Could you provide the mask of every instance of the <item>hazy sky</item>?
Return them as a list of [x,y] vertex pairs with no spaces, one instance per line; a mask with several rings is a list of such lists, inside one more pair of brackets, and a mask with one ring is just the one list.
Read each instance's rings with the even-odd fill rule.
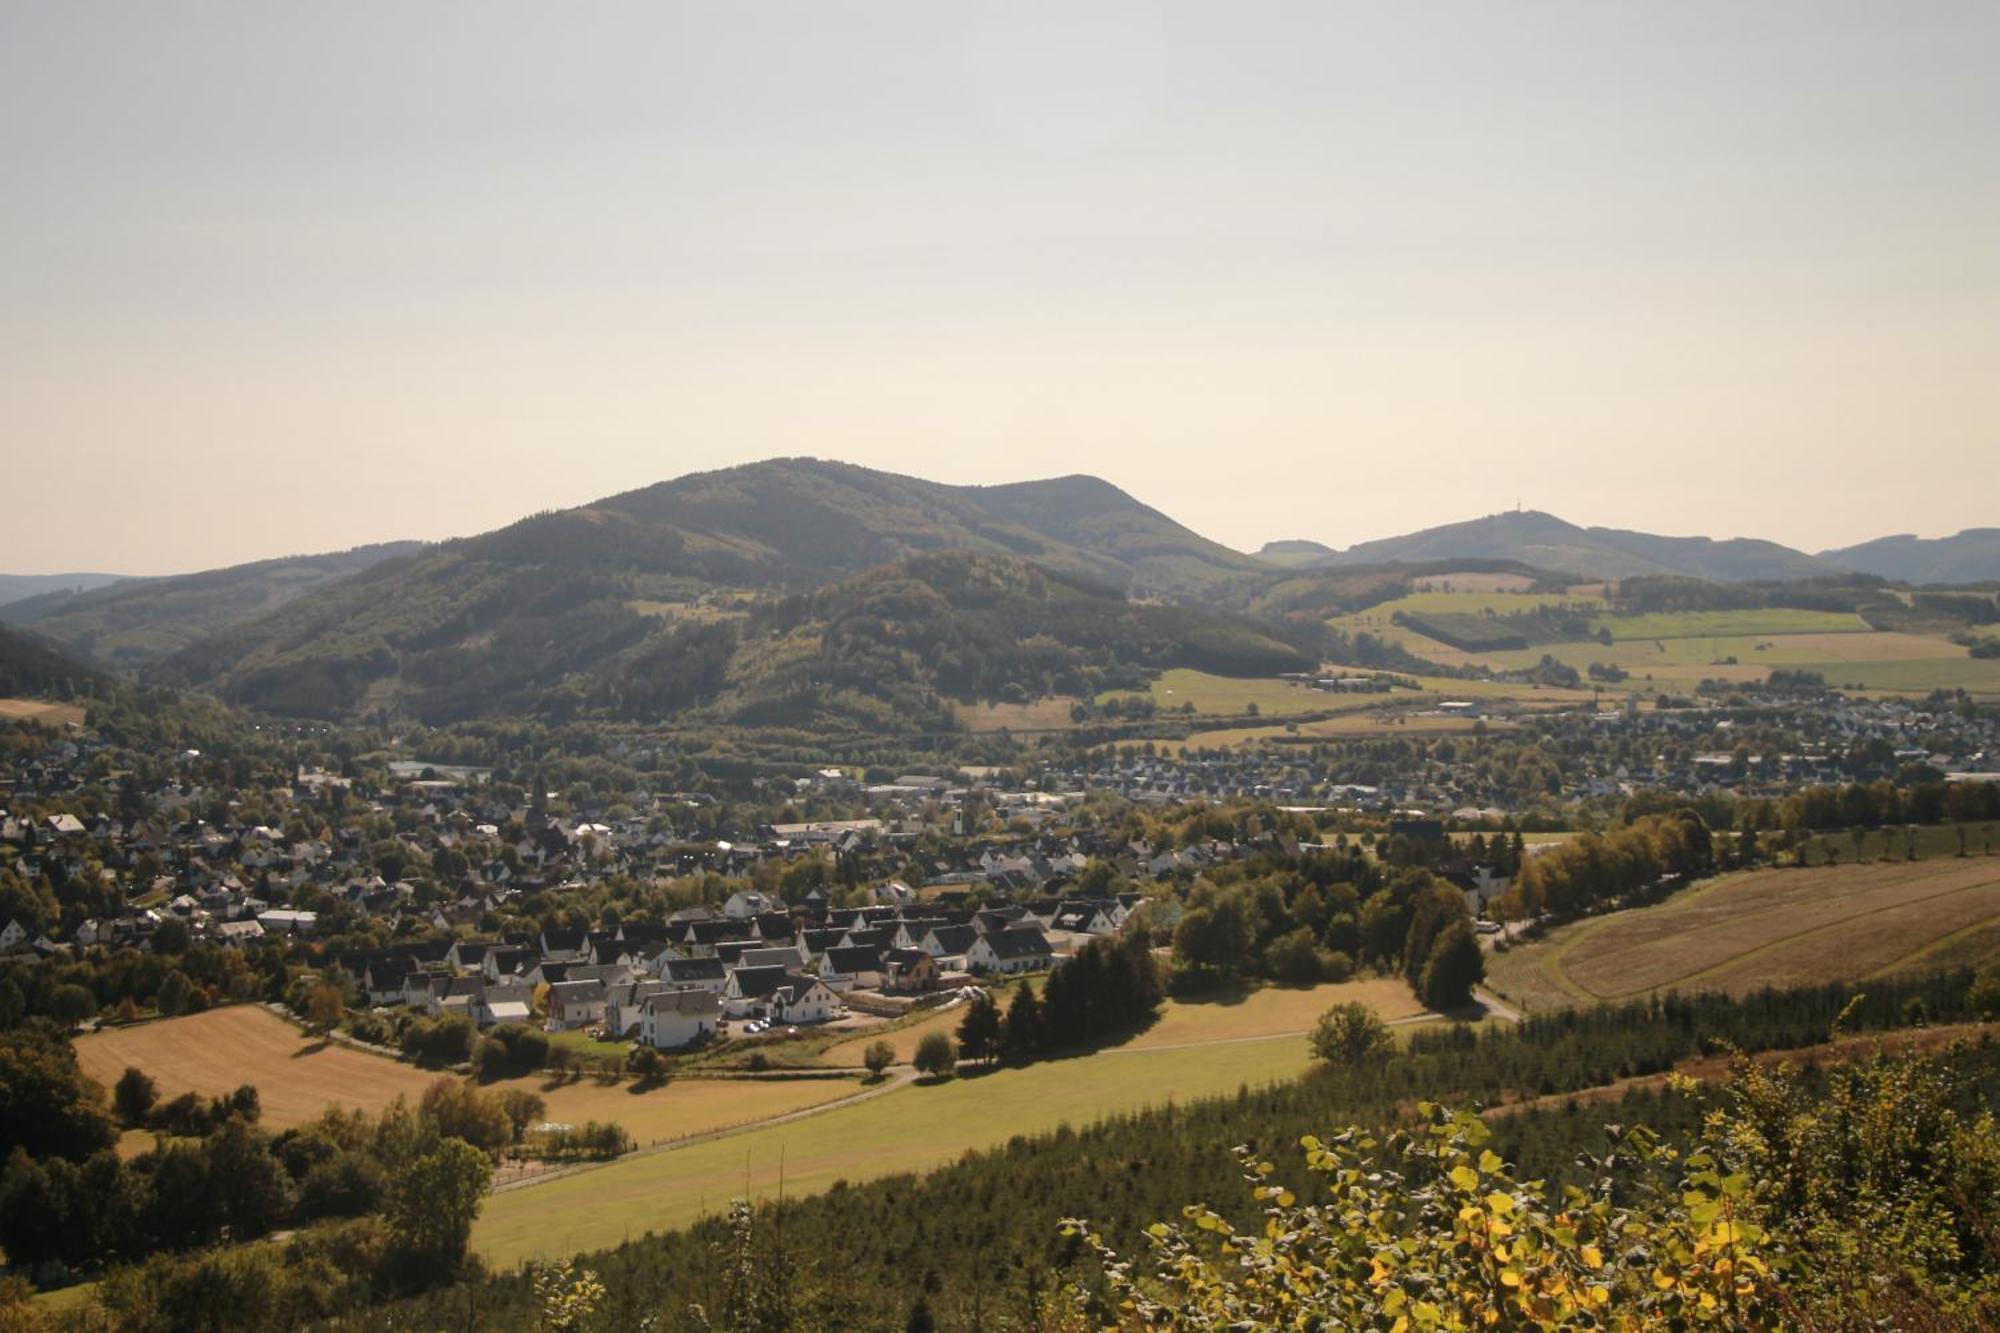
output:
[[1772,538],[1813,549],[1901,530],[1936,535],[2000,518],[2000,4],[1911,2],[1180,4],[497,3],[0,3],[0,570],[166,572],[389,538],[455,536],[701,468],[806,453],[963,483],[1092,471],[1231,545],[1299,535],[1341,545],[1527,503],[1585,523]]

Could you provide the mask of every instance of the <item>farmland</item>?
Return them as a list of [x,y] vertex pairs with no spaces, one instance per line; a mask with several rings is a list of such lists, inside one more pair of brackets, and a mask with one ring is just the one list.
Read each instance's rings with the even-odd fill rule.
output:
[[[153,1075],[165,1098],[192,1091],[204,1096],[222,1095],[247,1082],[259,1088],[263,1123],[275,1130],[310,1122],[329,1106],[378,1112],[398,1095],[414,1100],[441,1075],[365,1051],[313,1039],[260,1006],[234,1006],[180,1018],[85,1034],[75,1042],[83,1070],[108,1089],[128,1065]],[[525,1077],[488,1085],[492,1089],[519,1087],[545,1097],[550,1120],[574,1124],[590,1120],[616,1121],[642,1145],[781,1115],[854,1093],[858,1084],[846,1079],[774,1080],[675,1079],[640,1093],[629,1083],[602,1084],[588,1079],[551,1088],[541,1077]]]
[[641,1156],[487,1199],[472,1244],[487,1261],[499,1265],[615,1244],[630,1236],[677,1227],[723,1208],[736,1196],[772,1197],[781,1185],[788,1196],[820,1192],[841,1180],[856,1182],[939,1166],[970,1148],[990,1148],[1011,1137],[1087,1123],[1115,1113],[1296,1077],[1310,1061],[1302,1038],[1117,1052],[977,1074],[933,1086],[913,1085],[808,1118]]
[[1492,957],[1488,979],[1495,990],[1531,1009],[1623,999],[1670,989],[1745,993],[1762,987],[1857,980],[1960,957],[2000,926],[2000,858],[1976,856],[1753,872],[1723,877],[1659,903],[1577,923]]
[[0,698],[0,720],[17,721],[33,721],[49,724],[82,725],[86,717],[85,709],[77,705],[14,697]]

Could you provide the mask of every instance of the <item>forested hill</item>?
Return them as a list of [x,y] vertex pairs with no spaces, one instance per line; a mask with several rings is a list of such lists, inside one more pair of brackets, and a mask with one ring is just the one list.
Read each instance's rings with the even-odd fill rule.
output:
[[99,674],[63,655],[57,648],[29,632],[0,626],[0,697],[19,696],[60,700],[68,700],[101,693],[109,683]]
[[298,598],[381,563],[423,550],[421,542],[399,542],[365,546],[337,553],[279,558],[181,576],[125,579],[92,590],[50,592],[0,607],[0,621],[27,626],[79,657],[104,666],[132,668],[150,663],[214,634],[281,607]]
[[1332,567],[1471,558],[1512,560],[1545,569],[1566,570],[1591,578],[1618,578],[1669,574],[1724,581],[1799,579],[1839,572],[1813,557],[1772,542],[1746,538],[1715,540],[1704,537],[1672,537],[1606,528],[1585,528],[1540,511],[1508,512],[1366,543],[1298,563]]
[[1117,591],[1015,558],[953,551],[917,556],[808,592],[777,596],[744,593],[692,602],[658,602],[658,577],[475,558],[478,543],[460,543],[399,567],[383,566],[182,653],[165,666],[170,680],[214,689],[233,701],[279,713],[332,717],[380,710],[436,722],[513,712],[592,713],[646,721],[685,717],[763,725],[845,726],[895,732],[953,727],[952,701],[1025,699],[1135,684],[1157,669],[1183,665],[1247,676],[1307,669],[1317,661],[1307,640],[1292,643],[1264,625],[1215,611],[1134,601]]
[[475,542],[484,551],[548,550],[548,536],[598,565],[617,563],[679,573],[723,583],[808,587],[917,554],[950,549],[1020,557],[1114,587],[1167,592],[1189,591],[1263,567],[1256,560],[1206,539],[1106,482],[1084,475],[990,487],[951,486],[826,460],[782,459],[687,476],[573,510],[540,516]]
[[1881,538],[1855,546],[1821,552],[1819,559],[1837,566],[1900,581],[1937,584],[1982,583],[2000,581],[2000,528],[1969,528],[1947,538],[1927,539],[1907,534]]

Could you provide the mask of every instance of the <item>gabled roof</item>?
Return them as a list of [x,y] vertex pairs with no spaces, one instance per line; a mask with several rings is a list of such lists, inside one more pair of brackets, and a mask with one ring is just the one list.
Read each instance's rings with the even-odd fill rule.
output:
[[983,937],[986,944],[996,957],[1003,959],[1050,956],[1053,951],[1049,941],[1039,930],[1008,929],[990,932]]
[[822,972],[829,975],[850,975],[867,971],[878,971],[880,967],[881,949],[871,946],[832,947],[826,951],[821,966]]

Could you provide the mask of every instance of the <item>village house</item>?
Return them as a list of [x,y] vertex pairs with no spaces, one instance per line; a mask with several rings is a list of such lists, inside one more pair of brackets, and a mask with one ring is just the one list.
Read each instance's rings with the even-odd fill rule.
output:
[[549,1031],[570,1031],[604,1022],[608,997],[606,986],[601,980],[560,981],[550,986],[547,1002],[548,1017],[546,1026]]
[[641,1003],[639,1041],[645,1045],[665,1050],[682,1048],[713,1036],[721,1016],[721,1004],[714,992],[692,989],[667,989],[648,994]]
[[976,974],[1013,975],[1047,968],[1053,963],[1053,950],[1046,936],[1038,929],[1001,929],[980,935],[967,951],[965,957],[966,969]]

